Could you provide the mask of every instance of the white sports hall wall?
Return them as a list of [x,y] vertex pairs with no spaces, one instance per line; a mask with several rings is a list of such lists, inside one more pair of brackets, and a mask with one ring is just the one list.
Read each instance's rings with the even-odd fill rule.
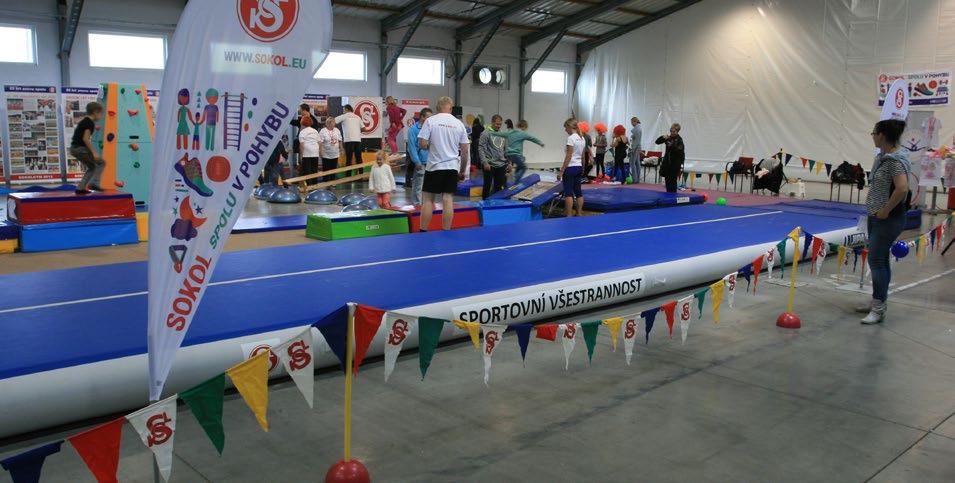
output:
[[[86,0],[70,61],[70,85],[80,87],[94,87],[103,82],[145,83],[147,88],[160,89],[162,70],[111,69],[94,68],[89,65],[87,36],[90,31],[161,35],[170,41],[183,6],[183,0],[152,0],[144,2],[129,2],[125,0]],[[31,26],[36,32],[37,60],[36,64],[0,64],[0,84],[43,85],[61,86],[56,10],[56,0],[0,0],[0,24]],[[561,125],[571,112],[575,50],[573,44],[563,43],[555,50],[541,68],[565,70],[568,78],[567,95],[531,93],[528,86],[526,93],[525,116],[531,126],[531,131],[549,145],[546,150],[530,144],[524,149],[530,163],[558,164],[561,160],[564,135]],[[335,16],[332,49],[365,52],[367,60],[367,78],[366,82],[313,80],[308,92],[338,96],[360,95],[377,96],[381,91],[378,73],[380,54],[378,21],[366,18]],[[498,113],[517,122],[518,91],[517,84],[519,38],[513,36],[497,35],[477,61],[497,65],[508,64],[513,77],[508,90],[473,88],[470,76],[463,79],[460,105],[480,107],[486,115]],[[450,51],[454,45],[454,30],[421,25],[404,55],[444,58],[450,70]],[[427,98],[433,101],[441,96],[454,94],[453,82],[447,78],[443,86],[398,85],[394,69],[387,81],[387,93],[398,98]],[[534,59],[546,46],[546,41],[528,47],[528,57]],[[389,42],[397,43],[405,31],[398,29],[390,33]],[[464,42],[464,52],[471,52],[480,38]]]
[[[630,117],[638,114],[644,125],[644,148],[651,148],[653,139],[667,130],[671,122],[681,122],[689,160],[727,161],[742,155],[767,157],[781,148],[795,155],[837,164],[843,160],[870,166],[873,150],[869,133],[878,116],[878,74],[955,68],[955,0],[705,0],[591,51],[576,90],[576,109],[582,119],[627,124]],[[955,118],[955,106],[930,108],[942,122],[941,142],[951,144]]]

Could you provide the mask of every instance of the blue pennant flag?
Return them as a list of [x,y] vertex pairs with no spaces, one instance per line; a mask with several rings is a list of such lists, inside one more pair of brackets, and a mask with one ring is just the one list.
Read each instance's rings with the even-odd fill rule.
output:
[[645,331],[646,343],[648,344],[649,340],[649,336],[651,331],[654,324],[655,318],[661,307],[655,307],[641,312],[641,317],[645,319]]
[[531,331],[533,328],[533,324],[525,323],[527,324],[518,324],[509,326],[508,329],[516,332],[522,358],[522,362],[525,359]]
[[0,465],[9,472],[14,483],[37,483],[40,479],[41,470],[47,456],[54,454],[59,452],[63,441],[59,441],[31,449],[22,453],[15,455],[0,461]]
[[322,334],[331,349],[340,361],[342,370],[345,370],[345,363],[347,340],[347,329],[348,307],[344,304],[342,307],[329,314],[321,320],[313,324]]

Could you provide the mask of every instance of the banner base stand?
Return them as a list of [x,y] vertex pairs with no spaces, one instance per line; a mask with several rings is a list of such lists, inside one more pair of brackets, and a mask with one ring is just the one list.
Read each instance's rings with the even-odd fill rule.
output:
[[354,458],[349,460],[340,460],[330,467],[325,477],[325,483],[371,483],[370,475],[366,467],[359,461]]
[[795,313],[791,312],[782,312],[778,317],[776,323],[777,327],[789,329],[797,329],[801,328],[801,320]]

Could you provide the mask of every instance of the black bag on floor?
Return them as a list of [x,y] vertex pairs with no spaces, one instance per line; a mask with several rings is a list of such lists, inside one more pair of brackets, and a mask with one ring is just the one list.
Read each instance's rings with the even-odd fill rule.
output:
[[854,166],[845,161],[844,161],[832,171],[830,178],[833,183],[842,184],[853,184],[857,183],[857,177]]

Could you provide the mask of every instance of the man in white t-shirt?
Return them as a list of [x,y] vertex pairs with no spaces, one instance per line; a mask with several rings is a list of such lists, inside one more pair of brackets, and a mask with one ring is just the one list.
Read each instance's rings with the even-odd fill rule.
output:
[[[338,160],[340,156],[340,150],[343,140],[340,130],[336,127],[334,119],[326,117],[325,126],[319,133],[319,139],[321,162],[321,171],[327,171],[337,168]],[[323,177],[323,181],[330,181],[334,179],[334,175],[327,175]]]
[[345,166],[349,166],[353,164],[352,160],[354,160],[354,164],[361,164],[361,133],[362,119],[354,113],[354,109],[350,104],[346,104],[343,108],[345,113],[335,118],[335,122],[342,124],[342,128],[345,156]]
[[470,142],[466,128],[460,120],[451,115],[453,101],[447,96],[440,98],[437,103],[438,113],[428,118],[423,125],[418,135],[418,141],[420,149],[428,149],[428,157],[423,186],[420,226],[422,231],[426,231],[430,224],[434,207],[435,195],[441,195],[442,203],[442,230],[451,230],[454,212],[453,197],[457,189],[457,182],[464,179],[469,164]]

